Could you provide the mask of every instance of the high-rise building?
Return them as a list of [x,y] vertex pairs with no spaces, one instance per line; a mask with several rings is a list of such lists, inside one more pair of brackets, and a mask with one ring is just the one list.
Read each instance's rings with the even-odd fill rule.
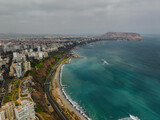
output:
[[35,116],[34,103],[30,102],[32,101],[27,100],[23,100],[21,103],[21,105],[16,107],[15,107],[14,111],[15,109],[15,115],[17,120],[26,120],[35,119]]
[[23,76],[22,69],[22,63],[16,63],[15,69],[17,77],[19,78]]
[[19,57],[19,53],[17,52],[13,52],[13,58],[15,58]]
[[0,120],[5,120],[5,114],[3,110],[1,110],[0,113]]
[[41,51],[41,47],[39,46],[37,48],[39,53]]
[[25,54],[20,54],[17,52],[13,52],[13,57],[12,61],[15,62],[19,62],[26,61],[26,57]]
[[31,65],[29,61],[25,61],[23,64],[24,70],[24,72],[26,72],[30,70],[31,70]]
[[43,59],[43,52],[38,52],[38,55],[39,59]]
[[0,82],[4,80],[3,75],[0,70]]
[[[0,110],[3,111],[1,114],[1,118],[3,118],[4,118],[5,115],[5,119],[6,120],[14,120],[15,116],[14,110],[15,104],[14,102],[9,102],[7,103],[3,106],[2,106]],[[4,113],[4,116],[3,114]],[[3,119],[2,119],[2,120],[3,120]]]

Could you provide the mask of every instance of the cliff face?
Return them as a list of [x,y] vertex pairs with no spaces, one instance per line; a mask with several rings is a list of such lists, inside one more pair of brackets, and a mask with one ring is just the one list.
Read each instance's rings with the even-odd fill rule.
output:
[[106,40],[104,39],[109,40],[142,40],[142,39],[141,35],[137,33],[133,33],[119,32],[109,32],[105,34],[96,38],[101,39],[103,39]]

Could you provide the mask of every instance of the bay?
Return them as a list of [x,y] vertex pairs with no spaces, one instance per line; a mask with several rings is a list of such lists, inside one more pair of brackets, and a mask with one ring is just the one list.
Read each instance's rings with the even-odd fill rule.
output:
[[128,117],[130,114],[136,116],[142,120],[160,120],[160,36],[150,35],[143,35],[143,41],[107,41],[95,44],[88,45],[80,47],[74,50],[77,53],[84,58],[74,58],[71,60],[71,64],[64,65],[62,76],[62,84],[68,85],[69,87],[65,89],[66,93],[71,97],[73,101],[77,102],[78,104],[92,120],[116,120]]

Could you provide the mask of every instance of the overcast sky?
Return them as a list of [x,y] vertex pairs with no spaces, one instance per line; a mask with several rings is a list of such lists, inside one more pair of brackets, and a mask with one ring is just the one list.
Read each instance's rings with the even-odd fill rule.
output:
[[114,32],[120,31],[125,32],[152,33],[159,34],[160,32],[160,0],[0,0],[0,33],[35,33],[71,34],[102,34],[109,31]]

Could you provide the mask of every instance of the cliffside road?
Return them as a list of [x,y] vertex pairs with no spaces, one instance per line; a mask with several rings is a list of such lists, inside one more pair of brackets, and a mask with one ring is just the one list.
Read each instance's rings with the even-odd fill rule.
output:
[[46,80],[45,85],[45,90],[47,97],[48,100],[56,113],[59,117],[60,120],[69,120],[62,110],[61,109],[56,101],[53,99],[49,89],[51,78],[54,73],[55,73],[56,69],[63,59],[62,57],[52,69]]
[[38,113],[34,113],[36,114],[36,118],[37,116],[39,120],[44,120],[42,116]]

